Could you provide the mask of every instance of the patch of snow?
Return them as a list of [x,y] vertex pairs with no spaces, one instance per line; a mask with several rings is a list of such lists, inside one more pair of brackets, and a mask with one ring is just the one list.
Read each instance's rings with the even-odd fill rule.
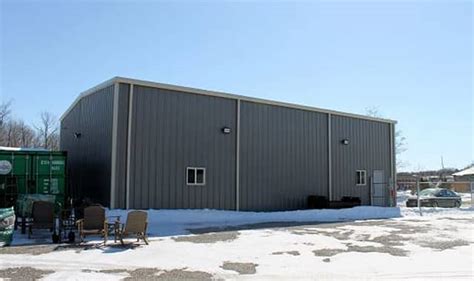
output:
[[[177,235],[189,233],[189,229],[213,227],[224,227],[263,223],[282,222],[331,222],[361,220],[370,219],[380,219],[401,217],[400,208],[393,208],[366,206],[353,207],[355,208],[341,209],[303,210],[275,212],[243,212],[202,209],[162,210],[148,209],[149,232],[151,236],[164,236]],[[122,221],[126,220],[128,210],[120,210],[114,209],[107,212],[107,216],[120,216]]]
[[[316,276],[320,279],[340,280],[369,279],[424,279],[437,278],[449,280],[456,279],[473,280],[473,226],[474,208],[453,209],[427,208],[424,216],[419,215],[416,208],[392,208],[358,207],[353,209],[335,210],[315,210],[265,213],[206,210],[149,210],[150,230],[154,235],[149,246],[143,245],[134,249],[110,246],[79,250],[62,250],[38,255],[18,254],[0,255],[0,268],[27,266],[56,271],[52,275],[45,276],[45,280],[71,280],[86,279],[117,280],[124,277],[126,273],[106,274],[98,271],[106,269],[117,269],[158,268],[162,270],[182,269],[207,272],[221,279],[239,280],[251,278],[258,280],[311,280]],[[331,225],[315,225],[292,228],[268,228],[234,231],[235,238],[207,243],[196,243],[189,240],[179,241],[174,237],[166,236],[186,234],[190,228],[235,226],[245,224],[277,222],[347,221],[391,216],[392,219],[357,225],[350,222]],[[407,227],[413,230],[427,228],[426,232],[409,231],[401,233],[403,245],[393,246],[410,252],[405,256],[394,256],[384,252],[365,252],[349,251],[348,245],[382,248],[381,244],[367,241],[367,234],[370,239],[383,235],[389,237],[397,227],[402,230]],[[221,266],[225,261],[257,264],[255,275],[240,275],[233,271],[224,270]],[[420,246],[419,241],[464,240],[471,244],[443,250]],[[314,250],[328,250],[339,253],[329,257],[315,255]],[[111,210],[108,215],[120,215],[123,222],[126,218],[126,210]],[[273,253],[293,251],[298,255],[277,255]],[[87,273],[82,269],[91,269]]]
[[397,191],[397,206],[405,206],[406,202],[409,197],[413,195],[411,191],[412,190],[405,190],[403,191]]
[[[471,214],[471,216],[474,212],[474,207],[449,208],[442,208],[436,207],[438,208],[428,207],[421,207],[422,215],[425,216],[439,216],[443,215],[448,216],[454,215],[456,216],[464,214]],[[403,217],[420,217],[420,215],[419,208],[415,207],[411,208],[405,207],[400,207],[401,213]]]

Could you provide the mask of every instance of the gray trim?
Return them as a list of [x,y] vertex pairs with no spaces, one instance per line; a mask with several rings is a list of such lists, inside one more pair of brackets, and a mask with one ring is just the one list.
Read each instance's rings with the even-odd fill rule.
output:
[[130,84],[129,102],[128,117],[127,138],[127,151],[126,178],[126,208],[129,209],[130,207],[130,172],[131,158],[130,160],[131,152],[131,138],[132,122],[133,114],[132,116],[133,106],[133,97],[134,85]]
[[119,83],[119,88],[118,117],[117,134],[116,157],[115,180],[115,208],[126,208],[126,187],[127,177],[126,173],[127,157],[127,145],[128,123],[129,94],[130,90],[130,84]]
[[125,83],[168,90],[184,92],[217,97],[221,97],[230,99],[239,100],[263,104],[272,105],[309,111],[324,113],[330,113],[335,115],[355,118],[364,120],[368,120],[387,123],[396,123],[396,121],[394,120],[378,118],[368,116],[325,109],[288,103],[262,99],[214,91],[205,90],[168,84],[121,77],[115,77],[93,88],[82,93],[73,104],[63,115],[61,119],[66,115],[76,102],[93,89],[102,88],[115,82],[120,83]]
[[[391,174],[391,184],[392,192],[396,192],[396,157],[396,153],[395,148],[396,144],[395,124],[390,124],[390,142],[391,146],[390,148]],[[390,199],[390,206],[393,206],[394,202],[396,206],[396,198],[391,198],[391,194],[389,195]]]
[[116,201],[115,202],[116,190],[116,170],[117,164],[116,166],[117,150],[117,137],[118,115],[119,89],[119,83],[114,83],[113,102],[113,111],[112,124],[111,157],[111,169],[110,200],[110,209],[114,209]]
[[237,107],[236,128],[236,176],[236,211],[240,211],[240,192],[239,188],[240,180],[240,107],[241,103],[239,98],[237,101]]
[[328,198],[331,202],[332,198],[332,135],[331,130],[332,132],[331,125],[331,115],[332,114],[328,113],[328,129],[327,127],[328,133]]
[[372,206],[374,205],[373,194],[373,175],[374,174],[370,175],[369,180],[369,205]]

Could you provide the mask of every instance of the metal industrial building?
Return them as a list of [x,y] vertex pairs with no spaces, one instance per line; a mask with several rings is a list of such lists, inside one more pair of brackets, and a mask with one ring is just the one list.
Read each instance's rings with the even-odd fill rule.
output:
[[389,206],[393,203],[392,190],[395,179],[394,132],[395,121],[316,108],[223,93],[119,77],[115,77],[81,94],[61,118],[61,149],[68,152],[70,186],[76,197],[87,197],[112,208],[203,208],[258,211],[304,209],[307,205],[307,197],[311,195],[325,196],[333,200],[339,200],[344,196],[359,197],[363,205]]

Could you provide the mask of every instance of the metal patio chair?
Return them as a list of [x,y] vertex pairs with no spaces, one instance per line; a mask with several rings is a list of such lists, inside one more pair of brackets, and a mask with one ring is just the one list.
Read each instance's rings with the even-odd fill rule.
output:
[[28,238],[31,238],[33,228],[34,229],[48,229],[52,232],[54,228],[54,203],[50,202],[42,201],[34,201],[32,208],[32,221],[29,222]]
[[79,219],[76,223],[77,225],[80,238],[80,241],[83,242],[86,235],[103,235],[104,239],[104,245],[107,241],[108,231],[108,227],[107,220],[105,214],[105,209],[101,206],[89,206],[84,209],[84,215],[83,219]]
[[148,224],[147,217],[147,212],[143,211],[136,210],[128,212],[126,223],[122,224],[122,228],[118,227],[116,229],[116,239],[119,238],[122,245],[124,245],[123,238],[130,235],[136,235],[138,243],[141,238],[148,246],[148,240],[146,234]]

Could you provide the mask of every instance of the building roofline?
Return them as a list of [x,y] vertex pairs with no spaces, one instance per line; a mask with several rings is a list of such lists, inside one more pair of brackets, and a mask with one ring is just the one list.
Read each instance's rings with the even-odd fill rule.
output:
[[270,100],[226,93],[224,92],[207,90],[161,83],[117,76],[106,81],[81,93],[63,114],[60,118],[61,122],[65,117],[83,97],[85,97],[97,91],[117,83],[123,83],[169,90],[178,91],[202,95],[211,96],[257,103],[278,106],[309,111],[331,114],[338,116],[348,117],[365,120],[373,121],[396,124],[397,121],[389,119],[368,116],[320,108],[284,102]]

